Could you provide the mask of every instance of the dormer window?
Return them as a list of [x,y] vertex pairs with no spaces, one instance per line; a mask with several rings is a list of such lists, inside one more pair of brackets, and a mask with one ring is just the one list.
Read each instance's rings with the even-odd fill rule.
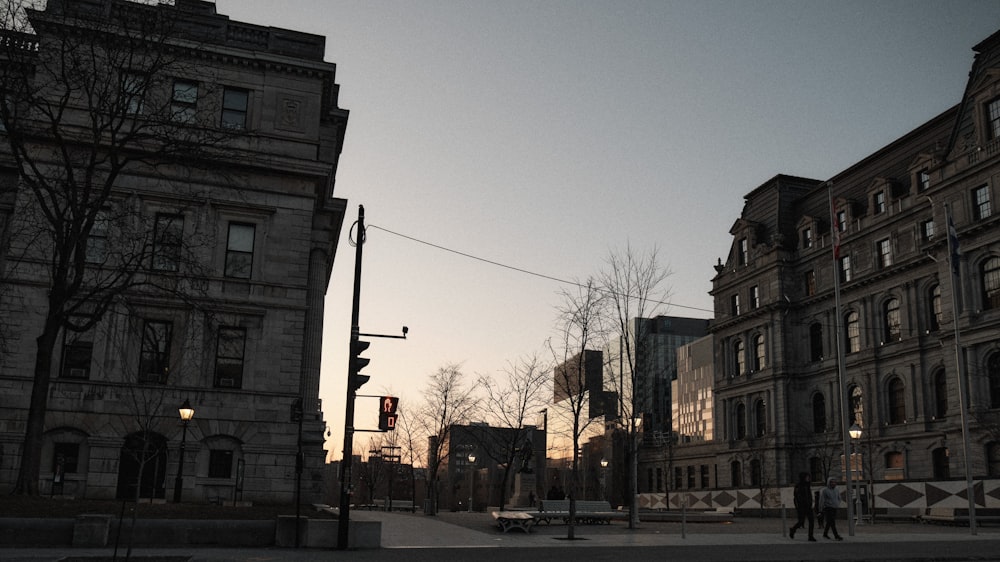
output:
[[840,233],[844,233],[847,231],[848,223],[848,219],[847,210],[840,209],[836,211],[836,227]]
[[882,214],[886,212],[887,205],[886,200],[886,194],[884,190],[880,190],[873,195],[873,215],[878,215]]
[[997,97],[987,103],[987,132],[989,140],[1000,138],[1000,97]]
[[920,169],[917,174],[918,187],[919,191],[925,191],[929,188],[930,184],[930,175],[927,169]]
[[741,238],[738,243],[738,265],[743,266],[748,264],[748,238]]
[[813,247],[813,232],[811,227],[806,227],[801,231],[802,243],[802,248],[805,249]]

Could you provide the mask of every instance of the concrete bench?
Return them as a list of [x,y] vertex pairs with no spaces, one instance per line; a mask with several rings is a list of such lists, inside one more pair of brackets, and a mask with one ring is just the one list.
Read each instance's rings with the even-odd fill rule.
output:
[[928,508],[926,513],[920,516],[920,520],[923,522],[931,522],[951,524],[955,524],[956,520],[955,510],[952,508]]
[[496,520],[499,527],[504,533],[514,528],[522,530],[526,533],[530,533],[532,527],[537,521],[533,514],[525,511],[493,511],[491,516]]

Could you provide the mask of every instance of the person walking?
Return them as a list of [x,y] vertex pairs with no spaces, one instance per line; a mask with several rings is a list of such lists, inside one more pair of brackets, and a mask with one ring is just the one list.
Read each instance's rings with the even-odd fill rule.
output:
[[815,543],[814,530],[813,499],[811,489],[811,482],[810,475],[804,471],[799,474],[799,480],[795,485],[793,494],[794,504],[797,514],[797,523],[790,528],[790,538],[794,539],[796,531],[804,527],[806,519],[808,522],[808,541]]
[[839,541],[843,540],[837,529],[835,520],[836,512],[840,505],[840,496],[839,492],[836,488],[836,479],[832,477],[828,479],[827,486],[821,492],[819,497],[820,503],[819,507],[822,512],[824,521],[824,538],[830,539],[829,533],[832,529],[834,539]]

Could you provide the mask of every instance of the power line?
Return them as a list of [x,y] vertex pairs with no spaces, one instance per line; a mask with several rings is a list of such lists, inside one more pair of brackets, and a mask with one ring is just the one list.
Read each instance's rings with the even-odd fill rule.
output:
[[[492,265],[521,273],[564,284],[572,285],[577,287],[586,288],[585,286],[575,281],[560,278],[536,272],[491,260],[443,246],[397,232],[372,224],[368,224],[366,228],[373,228],[411,241],[429,246],[433,248]],[[669,306],[712,313],[714,316],[714,310],[662,301],[652,300],[652,302]]]

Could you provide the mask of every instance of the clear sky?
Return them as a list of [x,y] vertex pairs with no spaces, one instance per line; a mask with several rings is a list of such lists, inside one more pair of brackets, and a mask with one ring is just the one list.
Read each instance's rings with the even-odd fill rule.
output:
[[[362,203],[369,228],[364,252],[360,331],[398,334],[402,325],[410,327],[409,340],[372,339],[368,382],[361,394],[398,394],[404,406],[418,401],[426,376],[447,363],[461,363],[468,376],[496,373],[518,357],[538,351],[553,332],[560,283],[447,252],[393,233],[551,277],[580,280],[598,271],[609,252],[628,243],[642,252],[658,246],[663,264],[672,270],[670,315],[710,318],[712,265],[730,250],[729,227],[739,218],[745,195],[778,173],[826,179],[961,101],[975,45],[1000,28],[1000,3],[995,0],[883,1],[379,0],[217,0],[218,11],[236,20],[326,35],[326,61],[336,63],[341,107],[351,110],[335,193],[350,203],[327,300],[321,391],[333,458],[341,458],[354,254],[346,237]],[[356,427],[375,427],[376,401],[360,398]],[[369,434],[358,433],[354,447],[363,449]]]

